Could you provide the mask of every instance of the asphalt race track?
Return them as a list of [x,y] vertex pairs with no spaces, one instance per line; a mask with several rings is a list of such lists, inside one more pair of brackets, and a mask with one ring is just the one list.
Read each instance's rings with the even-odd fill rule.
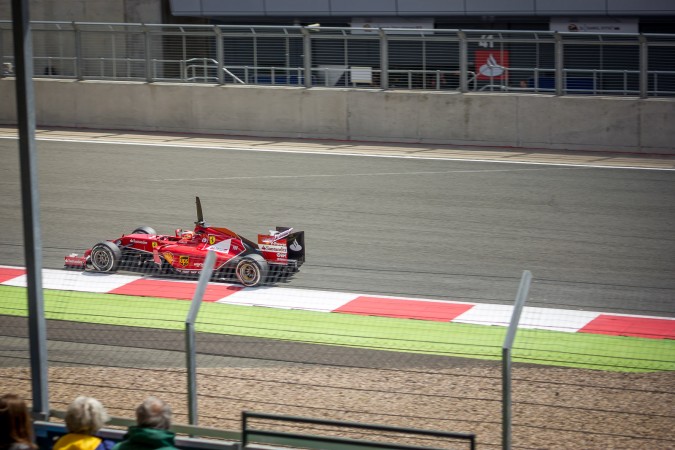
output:
[[[44,267],[61,268],[64,256],[147,224],[162,233],[192,226],[195,219],[194,196],[200,195],[207,223],[227,227],[251,239],[279,224],[305,230],[308,262],[288,287],[488,303],[512,303],[523,270],[530,270],[535,280],[527,305],[675,317],[675,171],[448,160],[410,159],[189,147],[132,145],[38,140],[42,235]],[[20,266],[23,262],[18,144],[15,139],[0,139],[0,230],[0,264]]]

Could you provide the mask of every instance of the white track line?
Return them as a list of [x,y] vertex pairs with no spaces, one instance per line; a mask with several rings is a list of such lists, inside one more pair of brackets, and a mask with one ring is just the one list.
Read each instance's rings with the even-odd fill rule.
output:
[[[507,161],[499,159],[472,159],[440,156],[436,157],[409,155],[390,155],[368,154],[332,150],[310,151],[287,149],[266,149],[247,147],[238,147],[203,144],[185,144],[169,142],[163,143],[133,142],[98,140],[84,140],[38,137],[37,141],[50,141],[80,143],[101,144],[161,147],[193,148],[198,149],[218,149],[232,151],[243,151],[273,153],[308,154],[316,155],[349,156],[402,159],[466,162],[479,162],[509,164],[532,165],[610,169],[639,170],[662,171],[675,171],[675,168],[668,168],[602,165],[592,164],[520,161]],[[0,136],[0,139],[19,139],[16,137]]]

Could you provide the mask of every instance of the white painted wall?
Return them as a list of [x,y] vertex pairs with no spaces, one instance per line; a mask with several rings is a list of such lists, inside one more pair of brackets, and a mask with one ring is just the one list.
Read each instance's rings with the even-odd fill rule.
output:
[[[263,136],[320,138],[355,140],[536,148],[562,150],[580,150],[675,154],[675,99],[644,99],[620,97],[556,96],[545,95],[393,91],[342,89],[199,85],[181,84],[59,80],[35,79],[37,126],[49,126]],[[14,80],[0,78],[0,124],[15,124]]]

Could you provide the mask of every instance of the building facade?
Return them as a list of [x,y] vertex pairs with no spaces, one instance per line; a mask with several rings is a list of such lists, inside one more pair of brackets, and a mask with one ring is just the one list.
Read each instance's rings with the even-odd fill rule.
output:
[[232,24],[250,24],[301,25],[316,24],[333,27],[368,27],[523,30],[534,30],[645,33],[675,33],[675,1],[669,0],[489,0],[249,0],[244,2],[237,0],[170,0],[170,20],[180,22],[182,17],[186,20],[201,20],[207,23]]

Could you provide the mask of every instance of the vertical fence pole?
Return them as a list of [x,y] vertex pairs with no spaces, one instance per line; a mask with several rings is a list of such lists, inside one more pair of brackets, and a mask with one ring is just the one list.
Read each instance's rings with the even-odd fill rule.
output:
[[463,31],[458,32],[459,40],[459,61],[460,83],[460,92],[464,93],[468,92],[468,46],[466,33]]
[[639,34],[639,52],[640,64],[639,68],[640,72],[639,77],[639,86],[640,94],[639,94],[641,98],[648,98],[648,84],[649,68],[648,49],[648,45],[646,37],[642,34]]
[[555,92],[557,96],[562,96],[564,92],[565,88],[564,65],[564,49],[562,37],[557,31],[554,35],[555,41]]
[[383,89],[388,89],[389,87],[388,75],[389,69],[388,46],[388,42],[386,32],[381,28],[379,29],[380,45],[380,87]]
[[198,422],[197,394],[196,371],[196,360],[195,323],[198,312],[207,286],[212,274],[215,261],[215,252],[209,251],[205,260],[186,320],[186,335],[185,333],[188,388],[188,413],[189,424],[196,426]]
[[303,50],[304,82],[304,86],[308,88],[312,87],[312,47],[311,36],[309,30],[305,27],[302,28],[303,40]]
[[30,347],[31,377],[34,416],[45,421],[49,414],[46,331],[46,325],[42,287],[42,248],[40,224],[37,158],[35,142],[35,115],[34,104],[32,35],[29,18],[29,0],[12,0],[13,36],[16,67],[16,96],[21,176],[21,188],[23,217],[24,247],[27,275],[29,346]]
[[215,43],[216,54],[217,68],[217,72],[218,84],[221,85],[225,84],[224,71],[225,67],[224,62],[224,45],[223,41],[222,30],[219,26],[215,25],[214,28],[216,42]]
[[76,62],[75,71],[76,79],[81,81],[83,78],[83,65],[82,42],[82,33],[80,28],[76,22],[73,22],[72,25],[75,31],[74,35],[75,39],[74,45],[75,47],[75,58]]
[[0,30],[0,78],[4,78],[6,75],[10,75],[10,73],[5,74],[4,65],[5,61],[4,48],[4,30]]
[[518,291],[516,296],[511,320],[502,349],[502,450],[511,450],[511,355],[513,344],[523,308],[529,292],[532,276],[529,271],[524,271],[522,275]]
[[151,62],[152,61],[151,54],[151,49],[150,32],[147,26],[143,25],[144,46],[145,60],[145,77],[147,82],[150,83],[153,81],[153,78]]

